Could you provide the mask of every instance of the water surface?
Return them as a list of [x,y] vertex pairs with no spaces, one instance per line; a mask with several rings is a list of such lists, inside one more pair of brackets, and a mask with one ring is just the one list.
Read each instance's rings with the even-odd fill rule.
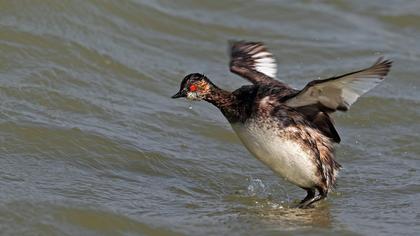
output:
[[[0,231],[2,235],[285,235],[417,235],[420,229],[420,146],[420,95],[419,91],[420,57],[420,3],[416,1],[230,1],[169,1],[147,0],[116,1],[48,0],[0,1],[0,187]],[[367,67],[383,54],[395,62],[388,79],[353,105],[351,112],[334,115],[343,143],[337,146],[337,159],[344,167],[339,179],[337,191],[313,209],[299,210],[291,208],[306,193],[276,176],[247,152],[217,109],[205,103],[192,103],[168,98],[178,90],[180,80],[189,72],[205,73],[220,87],[232,90],[248,83],[228,71],[227,41],[231,39],[259,40],[266,43],[279,62],[279,78],[299,88],[309,81]]]

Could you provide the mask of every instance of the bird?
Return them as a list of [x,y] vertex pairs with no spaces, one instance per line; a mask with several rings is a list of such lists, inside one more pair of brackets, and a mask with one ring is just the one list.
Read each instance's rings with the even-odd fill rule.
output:
[[190,73],[182,79],[179,90],[172,98],[185,98],[196,101],[203,100],[216,106],[228,121],[239,138],[248,151],[277,174],[289,182],[301,188],[306,191],[306,196],[297,204],[297,208],[307,208],[326,197],[336,186],[336,178],[341,166],[335,159],[335,145],[341,141],[340,137],[335,127],[331,114],[337,111],[346,112],[357,99],[380,83],[387,75],[392,65],[392,61],[381,57],[370,67],[330,78],[313,80],[301,89],[296,89],[281,81],[276,79],[277,69],[276,59],[262,42],[240,41],[232,41],[230,45],[230,60],[229,67],[231,72],[249,81],[251,85],[244,85],[236,90],[231,92],[218,87],[207,77],[200,73]]

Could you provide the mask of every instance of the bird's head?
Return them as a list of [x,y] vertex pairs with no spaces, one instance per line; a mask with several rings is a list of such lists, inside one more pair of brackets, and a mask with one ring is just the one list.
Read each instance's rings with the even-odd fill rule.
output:
[[214,85],[212,83],[207,77],[201,74],[197,73],[193,73],[186,76],[184,78],[181,83],[179,92],[172,96],[172,98],[176,98],[185,97],[190,100],[202,100],[211,95],[211,92]]

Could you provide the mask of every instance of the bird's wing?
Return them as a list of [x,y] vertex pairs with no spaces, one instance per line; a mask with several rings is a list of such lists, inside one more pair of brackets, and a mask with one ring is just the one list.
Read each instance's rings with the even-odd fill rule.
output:
[[388,73],[393,62],[389,60],[385,60],[381,57],[370,67],[359,71],[353,72],[343,75],[322,80],[315,80],[307,84],[302,90],[286,100],[285,104],[292,107],[317,106],[319,110],[331,112],[338,110],[343,111],[347,111],[350,107],[359,97],[373,88],[380,82],[381,82]]
[[272,54],[268,51],[264,44],[260,42],[254,42],[236,41],[234,42],[230,42],[230,71],[240,76],[245,78],[251,82],[255,84],[263,82],[273,82],[277,72],[277,68],[276,61]]

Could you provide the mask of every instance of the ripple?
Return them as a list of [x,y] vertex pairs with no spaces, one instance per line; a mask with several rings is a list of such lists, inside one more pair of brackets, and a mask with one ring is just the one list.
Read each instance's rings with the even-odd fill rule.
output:
[[[415,203],[418,198],[419,120],[420,114],[418,84],[420,49],[419,44],[418,11],[420,4],[401,0],[385,4],[379,1],[325,1],[321,2],[299,1],[280,2],[276,1],[245,2],[239,1],[182,1],[172,2],[156,0],[104,1],[4,1],[0,3],[0,71],[0,113],[1,165],[0,224],[5,234],[69,234],[106,235],[125,234],[173,235],[178,233],[220,235],[330,235],[393,234],[416,235],[419,209]],[[226,46],[229,39],[265,41],[279,63],[279,78],[297,87],[303,87],[310,79],[322,78],[362,68],[370,64],[381,54],[395,61],[389,78],[354,104],[349,112],[335,114],[337,126],[343,141],[337,148],[337,158],[344,168],[340,174],[338,190],[312,209],[302,211],[291,207],[304,195],[304,191],[283,181],[248,153],[218,110],[205,103],[189,103],[168,98],[179,88],[179,83],[185,74],[193,72],[205,73],[220,87],[232,90],[248,83],[229,73]]]

